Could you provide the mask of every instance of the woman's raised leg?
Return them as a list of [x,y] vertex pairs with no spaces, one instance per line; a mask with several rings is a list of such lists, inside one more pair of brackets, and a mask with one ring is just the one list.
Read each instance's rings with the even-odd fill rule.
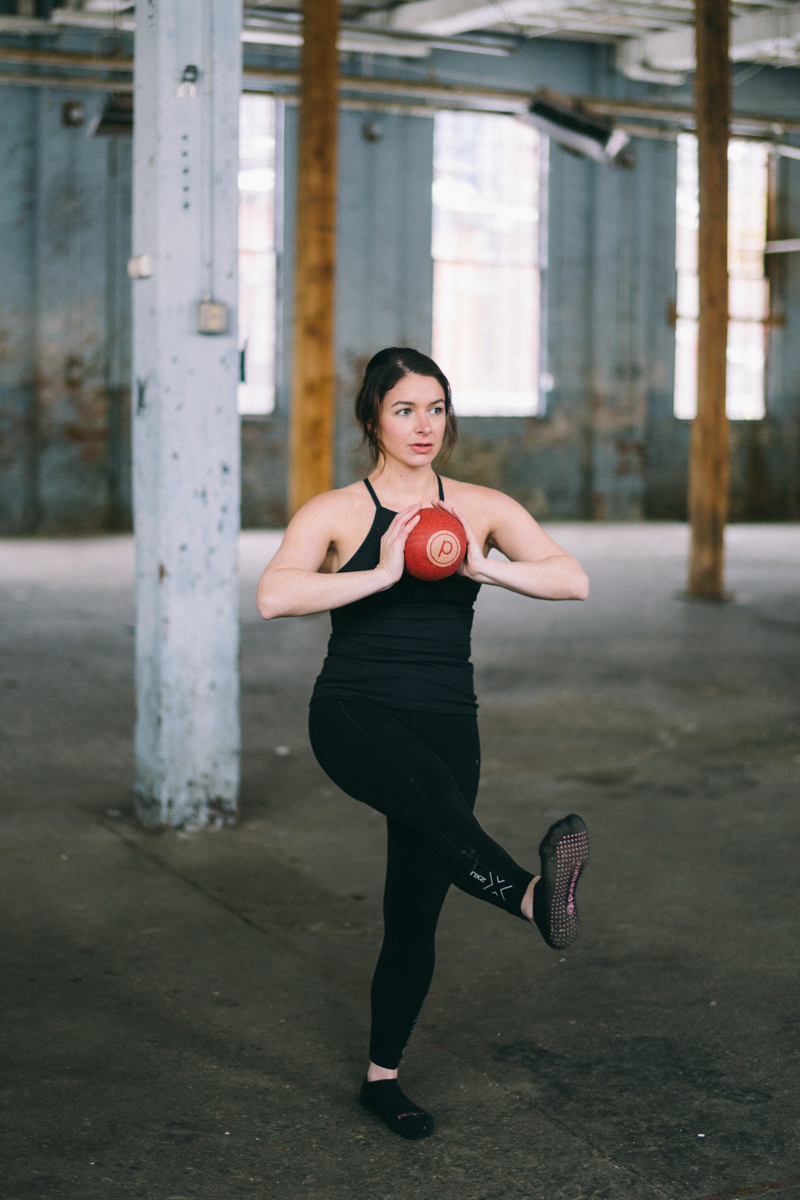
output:
[[[480,826],[443,755],[429,748],[430,738],[411,732],[394,711],[363,700],[325,700],[312,703],[309,726],[313,751],[324,770],[346,793],[417,831],[439,869],[460,889],[525,920],[520,906],[534,875],[520,867]],[[415,721],[434,732],[440,720],[452,730],[456,718],[415,712]],[[461,738],[465,753],[472,753],[469,738]],[[466,715],[461,720],[476,730],[475,719]],[[477,750],[477,732],[472,743]]]

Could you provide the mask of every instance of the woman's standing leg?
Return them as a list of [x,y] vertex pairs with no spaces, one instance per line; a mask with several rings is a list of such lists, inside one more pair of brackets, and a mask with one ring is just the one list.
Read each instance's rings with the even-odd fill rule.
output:
[[[372,986],[372,1030],[370,1046],[370,1064],[396,1070],[430,986],[435,964],[435,935],[439,916],[451,880],[428,849],[422,836],[407,824],[387,818],[387,866],[384,896],[384,939]],[[435,722],[426,714],[397,710],[393,714],[410,732],[439,757],[451,773],[468,808],[474,810],[480,775],[480,746],[476,719],[438,715]]]
[[[372,1017],[369,1069],[361,1094],[362,1103],[380,1115],[391,1129],[407,1137],[421,1137],[433,1132],[433,1117],[407,1099],[395,1081],[400,1061],[431,985],[435,962],[435,938],[437,922],[451,881],[415,829],[395,819],[387,818],[387,866],[384,896],[384,940],[373,979],[371,995]],[[474,806],[479,779],[480,755],[476,721],[464,718],[431,720],[425,715],[396,711],[396,718],[445,762],[470,808]]]
[[422,836],[411,827],[387,817],[387,866],[384,896],[384,937],[371,988],[371,1030],[368,1071],[360,1092],[361,1103],[377,1115],[397,1134],[409,1139],[419,1139],[433,1133],[434,1117],[407,1097],[397,1082],[397,1069],[429,989],[435,962],[435,935],[437,922],[450,880],[427,850]]
[[429,989],[435,965],[435,937],[437,922],[451,882],[429,855],[420,834],[390,817],[387,821],[387,865],[383,907],[384,937],[373,979],[371,993],[372,1022],[370,1044],[370,1078],[381,1076],[372,1066],[383,1068],[383,1073],[396,1071]]

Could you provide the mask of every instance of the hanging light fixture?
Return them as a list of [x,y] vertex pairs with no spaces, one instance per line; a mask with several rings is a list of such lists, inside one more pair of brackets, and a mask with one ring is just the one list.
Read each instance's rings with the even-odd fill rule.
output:
[[534,126],[553,140],[578,154],[589,157],[597,161],[608,163],[614,160],[629,140],[628,134],[617,128],[612,121],[586,114],[568,97],[542,88],[532,99],[527,111],[518,115],[518,119]]
[[129,93],[113,93],[107,100],[101,113],[90,122],[87,131],[87,136],[133,136],[133,95]]

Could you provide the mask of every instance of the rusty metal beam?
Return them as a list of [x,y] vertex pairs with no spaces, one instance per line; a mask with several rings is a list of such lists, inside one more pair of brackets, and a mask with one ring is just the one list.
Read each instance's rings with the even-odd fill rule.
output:
[[14,48],[3,46],[0,49],[0,61],[12,63],[16,62],[33,65],[59,66],[107,71],[133,72],[133,60],[132,56],[112,55],[99,55],[61,50],[41,50],[30,48]]
[[134,89],[133,81],[113,80],[103,80],[88,76],[83,78],[31,75],[20,73],[9,74],[0,74],[0,86],[4,85],[47,88],[85,90],[126,93],[132,93]]
[[[342,92],[403,97],[410,103],[417,101],[435,108],[463,107],[502,113],[524,112],[530,102],[531,90],[493,88],[476,85],[420,82],[376,77],[338,76],[338,89]],[[695,110],[686,106],[585,96],[571,96],[571,100],[585,111],[601,115],[659,121],[687,129],[694,128]],[[119,73],[133,72],[133,59],[127,56],[103,56],[56,50],[20,49],[0,46],[0,62],[61,67]],[[731,125],[738,135],[775,135],[800,132],[800,120],[780,115],[731,112]],[[285,88],[296,88],[300,79],[299,72],[246,66],[243,70],[244,90],[281,94]],[[80,77],[55,77],[3,74],[0,83],[20,83],[26,86],[72,86],[102,87],[106,83],[93,83]],[[114,83],[113,90],[128,90],[124,83]],[[654,128],[646,127],[640,131],[644,134],[660,132]],[[352,102],[339,100],[340,107],[352,107]],[[626,126],[627,131],[638,132],[634,126]]]
[[338,64],[337,39],[339,0],[304,0],[300,82],[292,395],[290,422],[289,505],[292,514],[312,497],[333,486],[335,378],[334,318],[335,300],[336,181],[338,124]]
[[[512,113],[525,111],[530,103],[532,90],[494,88],[465,84],[451,84],[341,75],[337,84],[341,92],[407,97],[411,100],[428,101],[445,108],[462,102],[465,106]],[[694,127],[696,110],[686,106],[634,101],[614,100],[590,96],[568,96],[569,100],[586,111],[600,115],[637,117],[673,123],[687,129]],[[784,132],[800,132],[800,119],[770,114],[731,112],[731,121],[734,126],[753,124],[753,132],[777,134]],[[263,84],[262,90],[269,90],[269,84],[278,87],[294,87],[299,78],[296,72],[245,66],[243,76],[246,89]]]
[[729,0],[695,0],[696,40],[695,104],[698,147],[699,192],[698,260],[699,290],[697,415],[692,423],[689,480],[689,517],[692,530],[687,594],[694,597],[718,600],[724,599],[724,537],[728,508],[729,459],[729,433],[726,403],[728,305],[728,144],[731,96]]

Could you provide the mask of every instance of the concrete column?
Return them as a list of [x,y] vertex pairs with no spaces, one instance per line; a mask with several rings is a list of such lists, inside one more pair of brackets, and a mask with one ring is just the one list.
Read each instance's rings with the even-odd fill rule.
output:
[[[132,252],[133,310],[134,509],[137,547],[137,814],[146,825],[192,827],[231,822],[236,812],[239,779],[237,534],[239,525],[239,423],[236,405],[238,362],[236,335],[238,115],[241,69],[241,4],[234,0],[150,0],[137,14],[135,61],[134,207]],[[199,333],[200,322],[223,329],[227,331]]]

